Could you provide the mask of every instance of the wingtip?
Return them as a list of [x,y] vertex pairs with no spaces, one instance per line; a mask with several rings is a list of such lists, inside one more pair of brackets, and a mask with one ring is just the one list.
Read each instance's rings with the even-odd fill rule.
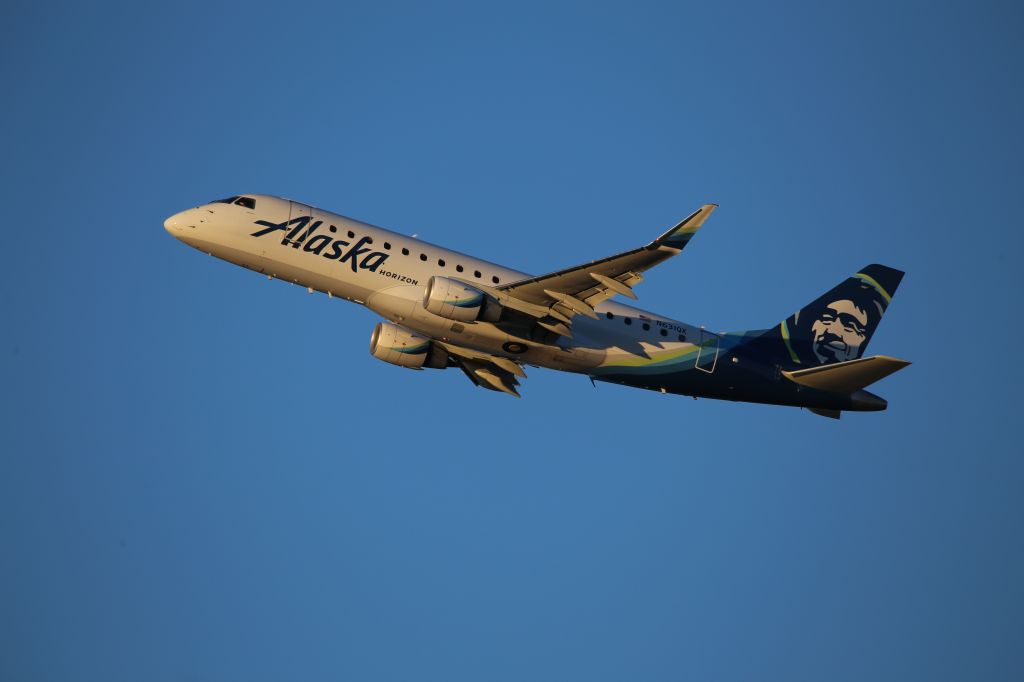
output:
[[877,358],[886,362],[892,365],[898,366],[899,369],[901,369],[912,364],[912,362],[908,360],[893,357],[884,355],[878,355]]
[[692,237],[702,226],[713,211],[717,208],[717,204],[706,204],[680,221],[670,229],[658,237],[648,248],[654,248],[660,246],[674,247],[681,250]]

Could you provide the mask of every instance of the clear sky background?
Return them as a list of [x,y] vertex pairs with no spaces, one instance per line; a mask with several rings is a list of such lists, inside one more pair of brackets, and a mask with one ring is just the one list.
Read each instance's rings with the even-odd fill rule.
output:
[[[4,240],[0,439],[0,678],[7,680],[1019,680],[1024,678],[1024,545],[1021,385],[1022,17],[1015,3],[331,3],[328,7],[6,3],[0,8]],[[414,373],[373,360],[366,350],[375,314],[201,255],[164,233],[168,214],[243,191],[280,194],[538,274],[643,244],[706,201],[722,205],[682,256],[651,272],[638,291],[643,307],[720,331],[771,326],[868,262],[888,263],[908,273],[869,349],[915,362],[873,388],[891,402],[888,412],[826,420],[797,409],[662,396],[534,368],[519,400],[473,387],[458,371]]]

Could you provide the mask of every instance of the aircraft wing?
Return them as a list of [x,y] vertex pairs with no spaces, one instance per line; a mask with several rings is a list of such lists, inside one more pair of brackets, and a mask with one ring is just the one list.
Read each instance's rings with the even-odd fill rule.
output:
[[580,314],[595,318],[594,306],[618,294],[637,299],[631,288],[643,280],[641,273],[680,253],[717,205],[707,203],[650,243],[642,247],[603,259],[493,288],[486,288],[504,305],[537,318],[537,324],[563,336],[572,336],[569,328],[573,315]]
[[520,398],[516,388],[519,384],[517,377],[527,378],[520,364],[508,358],[497,356],[439,341],[434,341],[446,350],[450,358],[466,375],[475,385],[492,390],[503,392]]

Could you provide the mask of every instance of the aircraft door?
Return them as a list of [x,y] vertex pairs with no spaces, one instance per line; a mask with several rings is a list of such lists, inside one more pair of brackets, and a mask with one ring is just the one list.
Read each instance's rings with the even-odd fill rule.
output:
[[289,231],[291,231],[296,224],[304,218],[307,218],[304,222],[308,223],[312,215],[312,211],[311,207],[294,201],[289,201]]
[[720,336],[701,327],[700,332],[700,342],[696,359],[695,368],[706,373],[713,373],[716,366],[719,351]]
[[275,233],[276,239],[266,240],[259,240],[260,248],[259,255],[262,259],[263,267],[260,271],[265,272],[273,277],[282,276],[280,259],[286,252],[280,251],[280,244],[291,244],[289,237],[297,227],[304,227],[309,221],[312,212],[309,206],[293,201],[288,201],[287,230],[283,233]]

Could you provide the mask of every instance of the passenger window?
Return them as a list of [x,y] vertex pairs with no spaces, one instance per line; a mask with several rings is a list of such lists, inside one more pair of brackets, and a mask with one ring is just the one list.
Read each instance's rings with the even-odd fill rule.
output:
[[247,197],[239,197],[234,203],[237,205],[250,209],[255,209],[255,200],[251,198]]
[[401,252],[402,252],[403,255],[409,255],[409,250],[406,248],[402,248]]
[[421,252],[420,256],[420,260],[422,261],[426,261],[428,258],[426,254],[422,254]]
[[461,264],[457,264],[456,267],[457,272],[463,272],[464,270],[463,266]]
[[650,324],[645,322],[646,323],[643,323],[642,327],[645,331],[649,331],[650,329]]
[[668,333],[666,329],[663,328],[659,330],[662,337],[667,336]]
[[498,284],[499,282],[499,278],[496,276],[492,276],[492,281],[494,284]]
[[684,334],[679,334],[678,336],[678,340],[681,342],[685,342],[686,340],[686,335]]
[[347,233],[347,235],[350,239],[355,237],[354,231],[350,230]]
[[606,318],[610,320],[615,318],[613,313],[609,311],[610,312],[606,312]]
[[385,250],[390,250],[391,248],[391,244],[385,241],[383,247],[384,245]]
[[474,271],[474,277],[477,278],[481,278],[481,276],[482,276],[480,271]]
[[626,317],[625,316],[624,321],[626,325],[631,325],[632,323],[632,319],[628,317]]
[[445,261],[442,259],[438,259],[438,264],[440,267],[444,267],[445,265]]

